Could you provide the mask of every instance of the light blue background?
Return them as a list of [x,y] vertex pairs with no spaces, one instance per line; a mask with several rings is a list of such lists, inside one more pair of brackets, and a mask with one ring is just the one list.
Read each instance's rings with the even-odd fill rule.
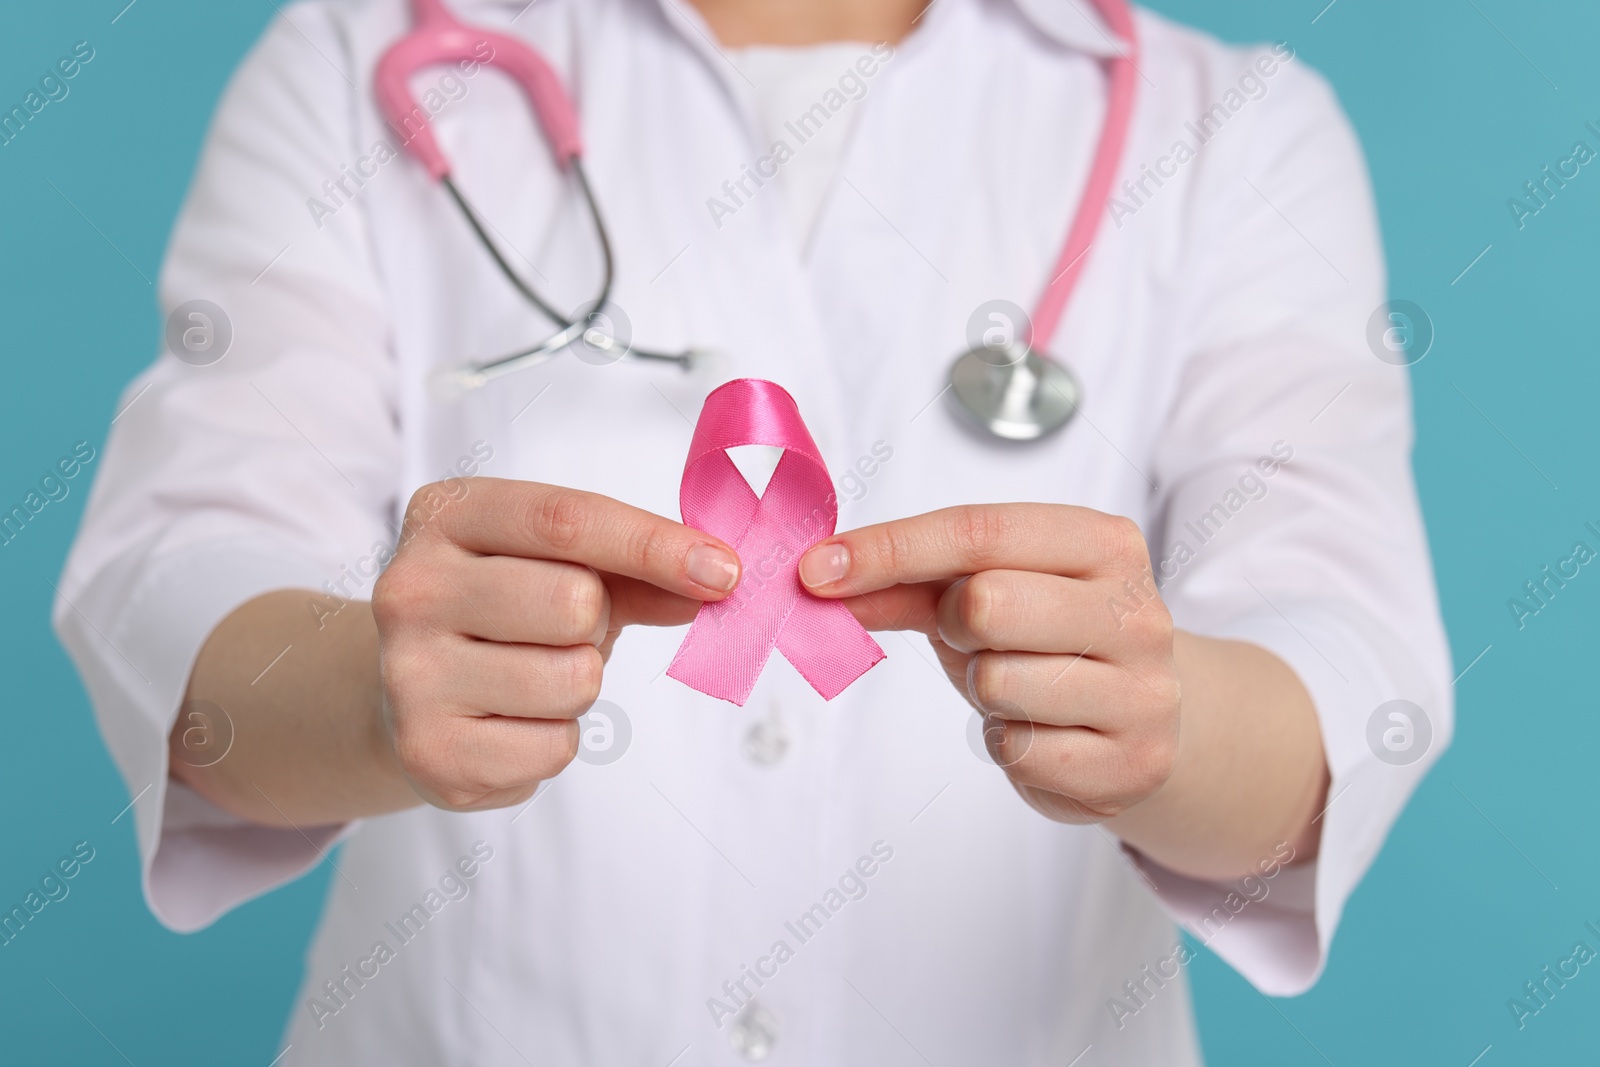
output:
[[[1347,911],[1326,976],[1307,997],[1269,1002],[1209,955],[1193,967],[1207,1057],[1214,1065],[1389,1064],[1499,1065],[1594,1061],[1600,1040],[1600,967],[1589,967],[1519,1033],[1505,1004],[1527,980],[1568,953],[1590,919],[1600,925],[1600,846],[1596,832],[1596,611],[1600,574],[1589,567],[1519,633],[1505,602],[1600,522],[1595,405],[1600,166],[1590,166],[1519,233],[1505,201],[1581,138],[1600,146],[1583,123],[1600,120],[1600,9],[1585,0],[1335,0],[1161,0],[1157,8],[1233,40],[1285,39],[1331,79],[1358,128],[1371,161],[1392,270],[1391,293],[1426,307],[1438,330],[1433,352],[1413,369],[1419,437],[1416,464],[1458,671],[1486,651],[1459,681],[1457,743],[1427,780]],[[8,109],[71,44],[87,38],[99,54],[13,145],[0,148],[0,510],[9,509],[76,440],[102,444],[120,387],[152,357],[160,327],[151,286],[214,101],[231,69],[274,12],[272,4],[141,0],[112,24],[126,0],[12,1],[0,14],[0,100]],[[273,1060],[327,876],[326,868],[190,937],[165,933],[141,904],[131,818],[112,821],[130,800],[100,742],[81,686],[47,627],[52,588],[84,501],[84,478],[0,551],[4,716],[0,747],[0,900],[10,906],[78,839],[92,841],[98,856],[0,957],[0,1045],[8,1062],[266,1065]]]

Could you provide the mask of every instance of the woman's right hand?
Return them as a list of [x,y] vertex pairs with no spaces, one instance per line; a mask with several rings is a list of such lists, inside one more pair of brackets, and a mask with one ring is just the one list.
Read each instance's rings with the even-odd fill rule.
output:
[[467,493],[436,508],[422,504],[446,494],[443,486],[425,486],[413,497],[398,551],[374,587],[372,609],[378,631],[384,716],[394,755],[418,795],[449,810],[478,810],[518,804],[566,766],[578,751],[577,719],[599,695],[604,663],[619,631],[628,624],[673,625],[691,620],[701,603],[727,597],[739,580],[739,559],[730,547],[710,535],[604,496],[555,486],[478,477],[466,481]]

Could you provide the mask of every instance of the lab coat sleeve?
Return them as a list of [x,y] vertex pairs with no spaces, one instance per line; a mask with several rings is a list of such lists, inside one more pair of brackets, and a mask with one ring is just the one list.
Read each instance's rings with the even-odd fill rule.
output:
[[[1293,995],[1307,990],[1321,973],[1342,909],[1422,775],[1450,740],[1453,713],[1450,665],[1410,463],[1412,431],[1408,371],[1375,356],[1368,325],[1386,297],[1383,261],[1365,163],[1352,131],[1325,82],[1294,59],[1199,156],[1185,277],[1187,302],[1175,320],[1179,383],[1150,472],[1161,493],[1158,528],[1148,531],[1156,580],[1179,628],[1252,642],[1276,654],[1296,672],[1314,700],[1332,780],[1315,861],[1282,867],[1287,850],[1261,857],[1257,877],[1232,887],[1196,882],[1136,855],[1133,859],[1176,920],[1268,995]],[[1411,701],[1409,750],[1403,721],[1383,715],[1375,739],[1368,724],[1380,707],[1393,700]],[[1233,52],[1230,81],[1245,63]]]
[[[233,336],[224,357],[205,367],[167,350],[122,393],[82,526],[58,588],[53,622],[83,677],[105,739],[130,791],[147,903],[161,922],[183,932],[203,927],[234,905],[306,872],[337,839],[343,827],[269,828],[242,823],[168,777],[168,739],[199,648],[216,624],[241,604],[267,591],[339,583],[349,599],[365,599],[376,571],[375,548],[391,545],[399,453],[390,344],[359,199],[318,220],[309,206],[352,160],[350,63],[322,6],[298,4],[277,18],[235,76],[220,105],[163,267],[159,293],[163,317],[190,300],[204,299],[221,308]],[[203,320],[183,318],[193,342],[205,342]],[[258,685],[272,685],[271,665],[263,661]]]

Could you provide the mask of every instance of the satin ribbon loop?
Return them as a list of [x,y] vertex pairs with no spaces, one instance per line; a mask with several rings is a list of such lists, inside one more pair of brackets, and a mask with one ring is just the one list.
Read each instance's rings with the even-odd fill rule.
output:
[[[694,431],[679,494],[684,523],[721,538],[736,550],[743,566],[739,587],[723,601],[703,604],[667,672],[669,676],[705,694],[743,706],[775,647],[825,699],[832,700],[886,654],[841,602],[814,597],[799,583],[798,561],[807,548],[835,532],[838,503],[827,468],[791,396],[774,382],[740,378],[720,386],[707,397]],[[785,449],[764,492],[758,497],[728,457],[726,449],[755,444]]]

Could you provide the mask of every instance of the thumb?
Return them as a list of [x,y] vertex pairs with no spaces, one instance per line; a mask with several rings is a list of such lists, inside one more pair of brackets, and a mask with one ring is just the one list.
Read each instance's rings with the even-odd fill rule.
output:
[[648,582],[620,575],[602,573],[601,577],[607,588],[611,601],[608,631],[613,634],[630,625],[665,626],[680,625],[691,621],[701,605],[702,601],[670,592]]
[[915,630],[931,636],[938,635],[937,611],[940,597],[948,582],[930,582],[921,584],[897,585],[873,592],[847,597],[840,601],[849,609],[864,628],[870,631],[901,630]]

